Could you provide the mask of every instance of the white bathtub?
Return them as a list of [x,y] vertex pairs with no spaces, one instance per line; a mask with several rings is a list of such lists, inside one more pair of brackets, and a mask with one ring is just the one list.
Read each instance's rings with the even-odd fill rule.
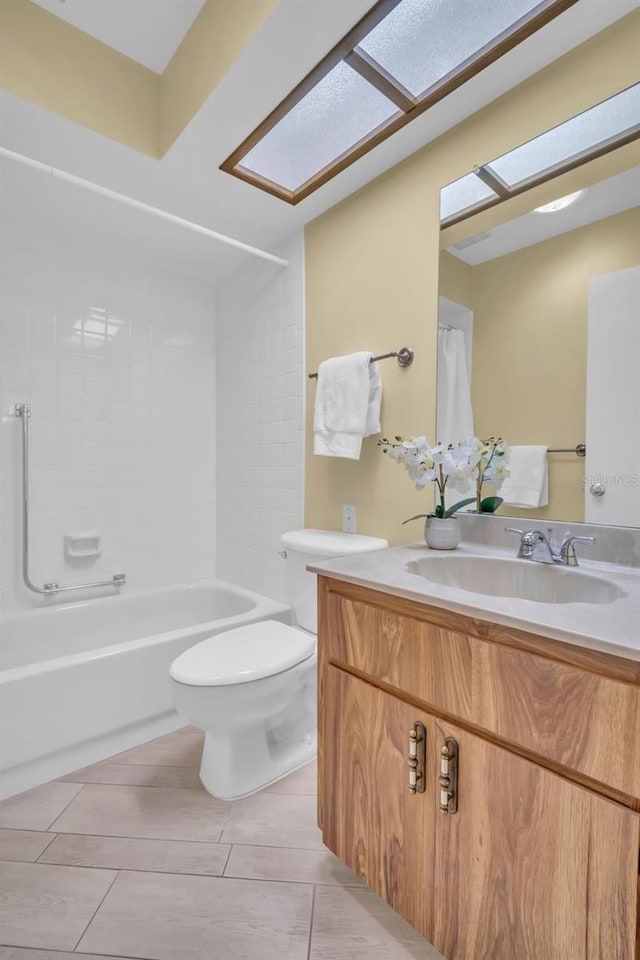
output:
[[242,624],[270,618],[290,622],[291,612],[287,606],[219,580],[131,595],[113,596],[38,609],[0,621],[0,796],[9,796],[109,756],[184,725],[173,708],[167,668],[179,653],[206,637]]

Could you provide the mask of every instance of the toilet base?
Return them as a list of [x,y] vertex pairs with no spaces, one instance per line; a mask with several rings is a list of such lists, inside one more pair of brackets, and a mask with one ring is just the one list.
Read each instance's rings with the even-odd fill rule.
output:
[[315,730],[291,742],[284,740],[279,742],[263,728],[236,732],[233,736],[221,735],[210,731],[206,732],[200,768],[200,779],[207,792],[219,799],[230,801],[247,797],[278,781],[311,761],[317,754],[317,736]]

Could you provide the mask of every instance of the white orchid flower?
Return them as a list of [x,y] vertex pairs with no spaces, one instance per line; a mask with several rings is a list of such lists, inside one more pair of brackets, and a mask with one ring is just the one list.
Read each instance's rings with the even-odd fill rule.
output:
[[503,482],[510,474],[510,470],[508,465],[503,459],[492,464],[489,472],[485,477],[495,488],[497,491],[501,487]]
[[437,444],[437,445],[429,449],[429,454],[434,464],[439,464],[443,462],[443,458],[446,452],[447,452],[443,444]]

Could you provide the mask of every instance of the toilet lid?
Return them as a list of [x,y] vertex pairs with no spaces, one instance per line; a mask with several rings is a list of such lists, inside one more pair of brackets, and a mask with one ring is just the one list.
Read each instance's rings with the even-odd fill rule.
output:
[[196,686],[211,686],[235,684],[255,680],[279,673],[310,657],[315,650],[315,637],[301,630],[273,620],[258,622],[219,633],[193,646],[174,660],[170,668],[170,676],[178,682]]

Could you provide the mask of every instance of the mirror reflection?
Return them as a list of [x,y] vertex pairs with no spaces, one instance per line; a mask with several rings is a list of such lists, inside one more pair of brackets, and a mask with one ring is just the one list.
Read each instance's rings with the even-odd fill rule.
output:
[[506,500],[498,512],[508,516],[640,526],[640,181],[640,167],[632,167],[591,183],[584,167],[580,176],[581,188],[563,193],[567,179],[545,185],[547,203],[538,205],[541,191],[532,191],[442,230],[439,279],[438,441],[449,443],[473,434],[481,437],[502,436],[512,447],[511,475],[499,493]]

